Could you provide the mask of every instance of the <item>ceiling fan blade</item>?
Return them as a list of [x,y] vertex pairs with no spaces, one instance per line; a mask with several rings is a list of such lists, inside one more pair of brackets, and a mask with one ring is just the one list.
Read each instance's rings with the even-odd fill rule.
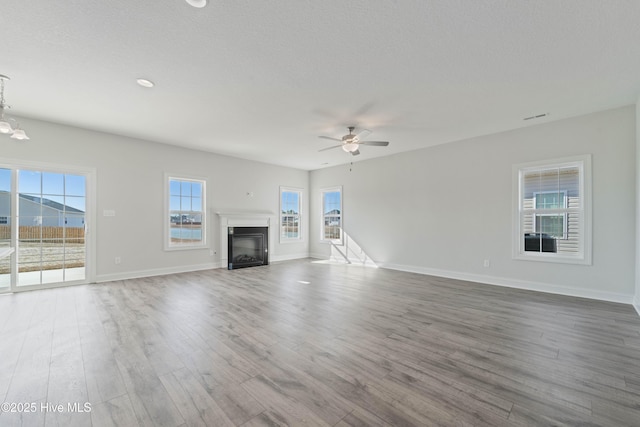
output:
[[319,136],[319,138],[324,139],[326,139],[335,141],[342,142],[342,140],[337,138],[326,136]]
[[361,140],[365,138],[371,134],[373,132],[367,129],[363,129],[359,131],[355,136],[356,139]]
[[337,148],[342,146],[342,144],[334,146],[318,150],[319,152],[326,151],[332,149]]
[[358,143],[362,145],[379,146],[388,146],[390,142],[386,141],[361,141]]
[[358,150],[356,150],[350,153],[352,154],[350,155],[355,156],[360,154],[360,151]]

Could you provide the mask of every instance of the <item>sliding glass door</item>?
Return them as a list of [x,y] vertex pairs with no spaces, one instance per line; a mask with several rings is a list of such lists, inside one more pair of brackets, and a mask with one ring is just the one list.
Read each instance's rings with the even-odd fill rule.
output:
[[58,284],[87,281],[87,232],[88,228],[87,199],[88,178],[86,174],[67,171],[18,168],[12,169],[0,169],[0,248],[13,248],[13,254],[0,259],[0,290],[17,290],[36,287],[46,287]]

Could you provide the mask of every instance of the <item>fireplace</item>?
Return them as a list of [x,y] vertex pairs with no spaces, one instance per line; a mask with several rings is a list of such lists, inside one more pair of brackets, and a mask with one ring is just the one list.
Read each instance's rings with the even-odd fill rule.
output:
[[268,227],[228,227],[228,270],[263,265],[268,265]]
[[[275,229],[270,225],[276,223],[276,217],[273,212],[263,211],[220,211],[216,212],[220,219],[220,267],[226,266],[230,270],[242,267],[249,267],[269,264],[269,253],[273,254],[273,235],[269,239],[269,234]],[[240,252],[234,250],[232,241],[240,242]],[[247,234],[260,234],[262,238],[247,236]],[[239,255],[248,255],[245,257],[237,258]],[[239,253],[244,251],[249,253]]]

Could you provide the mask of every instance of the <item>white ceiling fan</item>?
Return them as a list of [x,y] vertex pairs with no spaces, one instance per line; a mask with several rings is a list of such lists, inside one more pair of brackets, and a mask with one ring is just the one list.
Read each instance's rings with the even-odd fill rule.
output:
[[389,141],[363,141],[362,139],[371,134],[371,131],[364,129],[355,134],[354,133],[355,127],[353,126],[348,127],[349,133],[341,138],[337,138],[326,136],[319,136],[319,138],[341,142],[341,144],[319,150],[320,152],[340,147],[345,151],[355,156],[360,154],[359,147],[360,145],[379,146],[389,146]]

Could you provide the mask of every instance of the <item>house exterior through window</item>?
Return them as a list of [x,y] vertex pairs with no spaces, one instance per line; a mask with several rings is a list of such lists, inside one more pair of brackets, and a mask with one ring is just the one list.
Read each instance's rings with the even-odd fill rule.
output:
[[300,241],[302,239],[301,226],[301,208],[302,190],[288,187],[280,187],[280,239],[281,243]]
[[342,209],[342,187],[335,187],[322,190],[321,192],[322,202],[321,241],[337,243],[342,243],[343,230],[342,229],[343,214]]
[[[535,221],[533,225],[533,231],[550,235],[557,239],[564,239],[568,238],[568,232],[567,213],[537,213],[535,216]],[[533,194],[533,204],[536,210],[543,211],[546,209],[567,210],[567,191],[547,191],[545,192],[537,192]]]

